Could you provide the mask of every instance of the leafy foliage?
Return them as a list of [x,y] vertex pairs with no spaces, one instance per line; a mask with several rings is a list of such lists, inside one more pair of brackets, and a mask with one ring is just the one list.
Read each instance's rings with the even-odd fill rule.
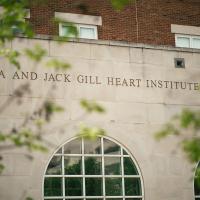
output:
[[2,43],[12,40],[16,35],[16,33],[22,33],[30,38],[31,37],[33,37],[33,32],[29,23],[25,21],[25,17],[27,16],[27,12],[26,8],[28,1],[26,0],[22,0],[18,1],[14,0],[0,0],[0,3],[3,8],[3,12],[4,13],[0,14],[0,40]]
[[21,54],[17,51],[6,48],[2,48],[1,50],[0,48],[0,56],[3,56],[8,59],[10,63],[14,65],[17,69],[20,69],[20,64],[18,60],[18,58],[20,55]]
[[27,57],[36,62],[40,62],[42,59],[47,53],[45,49],[44,49],[39,45],[34,45],[36,46],[32,49],[28,48],[30,49],[27,48],[24,50],[26,55],[27,55]]
[[156,133],[155,137],[158,139],[161,139],[171,135],[179,136],[180,140],[180,143],[183,150],[186,154],[188,159],[192,162],[198,162],[200,159],[200,111],[193,111],[186,109],[185,109],[178,115],[173,118],[169,123],[165,125],[163,129]]

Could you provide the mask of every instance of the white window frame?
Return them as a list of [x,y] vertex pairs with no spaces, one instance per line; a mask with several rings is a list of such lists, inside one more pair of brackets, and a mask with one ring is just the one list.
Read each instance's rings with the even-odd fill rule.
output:
[[[193,35],[181,34],[175,34],[175,43],[176,47],[185,48],[194,48],[193,44],[193,39],[199,39],[200,41],[200,36]],[[177,46],[178,38],[181,38],[179,37],[184,37],[189,39],[189,47],[183,47]],[[195,48],[196,49],[200,49],[200,48]]]
[[[65,200],[65,191],[64,196],[50,197],[45,197],[44,194],[44,183],[45,177],[83,177],[83,195],[81,196],[71,196],[68,198],[73,199],[82,199],[86,200],[86,198],[91,198],[96,199],[101,198],[99,199],[105,200],[111,198],[120,198],[124,200],[127,198],[139,198],[143,200],[145,199],[144,194],[144,185],[143,178],[141,172],[141,171],[136,160],[129,151],[128,149],[118,142],[108,137],[104,136],[105,137],[100,137],[102,150],[101,154],[84,154],[84,148],[83,141],[85,139],[81,139],[81,146],[82,154],[64,154],[64,146],[68,143],[78,138],[76,137],[69,140],[63,144],[58,148],[56,150],[51,157],[48,162],[43,176],[42,195],[42,199],[51,199],[56,198],[61,200]],[[47,175],[45,174],[47,170],[48,166],[48,165],[54,156],[62,156],[62,160],[64,155],[65,156],[79,156],[81,155],[83,161],[83,157],[91,157],[89,156],[95,157],[93,156],[102,158],[102,164],[101,162],[102,170],[102,175],[84,175],[86,174],[80,175],[63,175],[65,174],[59,175]],[[103,187],[103,196],[86,196],[85,191],[85,178],[88,177],[95,177],[93,178],[103,177],[103,183],[102,181]],[[122,177],[122,189],[123,195],[119,196],[106,196],[105,191],[105,177],[116,177],[114,178]],[[120,175],[105,175],[104,160],[107,156],[111,158],[116,157],[121,159],[121,166],[122,174]],[[131,196],[125,195],[125,191],[124,178],[140,178],[141,188],[141,195],[139,196]],[[112,142],[120,146],[120,154],[118,155],[105,155],[104,152],[104,146],[103,139],[107,139]],[[124,168],[123,159],[127,157],[131,158],[137,170],[138,174],[139,175],[124,175],[123,170]],[[82,161],[82,168],[85,169],[85,165]],[[62,187],[64,192],[65,190],[65,182]],[[127,155],[123,154],[123,150],[124,150],[128,153]],[[61,153],[57,153],[59,149],[61,149]],[[64,169],[64,164],[62,164],[62,168]],[[61,162],[64,163],[64,161]]]
[[[78,24],[73,24],[73,27],[74,25],[77,29],[78,31],[78,38],[85,39],[93,39],[97,40],[98,39],[97,26],[95,25]],[[94,38],[84,38],[80,36],[80,28],[83,28],[81,27],[86,28],[92,28],[94,31]],[[61,23],[59,23],[59,36],[64,37],[65,37],[63,33],[63,28],[62,28],[65,23],[63,22]],[[66,22],[66,26],[68,25]]]

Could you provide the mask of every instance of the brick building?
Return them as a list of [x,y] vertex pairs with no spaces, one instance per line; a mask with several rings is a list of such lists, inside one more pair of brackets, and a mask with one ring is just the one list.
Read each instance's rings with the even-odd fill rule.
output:
[[200,2],[197,0],[170,0],[166,1],[158,0],[139,0],[127,6],[120,12],[113,9],[109,0],[97,0],[93,1],[89,0],[81,0],[77,1],[69,0],[53,0],[48,2],[42,6],[33,6],[30,11],[31,15],[30,21],[33,26],[36,33],[40,34],[51,35],[58,34],[58,27],[51,21],[55,16],[55,12],[68,13],[75,13],[102,17],[102,24],[98,26],[98,39],[103,40],[109,40],[129,42],[157,45],[175,46],[175,33],[171,30],[171,24],[200,27],[199,17],[200,19]]
[[[29,39],[20,35],[6,46],[22,53],[20,59],[22,68],[18,71],[5,59],[1,57],[0,74],[0,131],[7,131],[22,124],[25,117],[30,115],[40,106],[44,99],[52,100],[65,108],[64,112],[54,116],[50,123],[46,124],[42,130],[42,136],[48,145],[48,153],[28,152],[22,148],[2,148],[3,161],[7,167],[0,177],[0,200],[24,200],[28,195],[37,200],[155,200],[200,200],[200,188],[194,183],[195,177],[193,169],[198,166],[189,163],[182,151],[178,148],[179,138],[172,136],[160,142],[155,141],[154,134],[176,114],[181,112],[185,107],[194,110],[199,109],[200,65],[200,0],[139,0],[127,6],[120,12],[113,9],[108,0],[51,0],[39,5],[32,5],[26,18],[31,24],[36,33],[35,38]],[[81,123],[94,127],[100,127],[106,130],[107,135],[99,138],[95,141],[77,138],[76,134]],[[80,106],[80,101],[84,98],[97,101],[106,108],[106,113],[102,115],[95,114],[87,115]],[[48,52],[41,63],[32,62],[23,53],[25,48],[33,47],[36,43],[40,45]],[[56,59],[70,63],[72,68],[65,72],[43,67],[50,59]],[[30,91],[18,99],[10,101],[16,95],[15,90],[27,83]],[[58,41],[52,39],[55,35],[63,36],[70,35],[70,40],[60,45]],[[75,39],[70,31],[71,23],[72,21],[79,31],[78,35],[79,39]],[[53,22],[53,18],[61,19],[58,24]],[[8,101],[10,106],[5,106]]]

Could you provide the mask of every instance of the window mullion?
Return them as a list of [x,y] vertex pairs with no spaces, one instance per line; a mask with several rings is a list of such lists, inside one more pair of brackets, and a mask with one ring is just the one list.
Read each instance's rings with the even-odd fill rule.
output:
[[62,148],[62,184],[63,188],[62,186],[63,194],[63,199],[65,196],[65,179],[64,174],[65,176],[65,172],[64,168],[65,170],[64,165],[64,145]]
[[105,167],[104,160],[104,150],[103,137],[101,138],[101,142],[102,156],[102,175],[103,179],[102,182],[103,194],[104,200],[105,200],[106,193],[105,190],[105,169],[104,165]]
[[123,165],[124,161],[123,155],[123,151],[122,147],[120,147],[121,151],[121,167],[122,181],[122,191],[123,199],[125,200],[125,189],[124,176],[124,163]]
[[81,146],[82,150],[81,154],[82,152],[82,170],[83,179],[82,182],[83,180],[82,184],[83,183],[82,187],[83,191],[83,196],[84,200],[85,200],[86,196],[85,185],[85,166],[84,151],[84,141],[82,137],[82,139],[81,142],[82,140]]

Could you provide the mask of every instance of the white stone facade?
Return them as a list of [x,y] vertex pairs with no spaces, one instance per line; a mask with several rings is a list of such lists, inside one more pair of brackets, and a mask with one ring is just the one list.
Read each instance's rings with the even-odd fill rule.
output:
[[[200,51],[171,48],[154,47],[142,45],[132,45],[114,42],[102,41],[89,41],[69,42],[61,45],[54,41],[46,39],[31,39],[19,38],[12,42],[11,48],[21,51],[25,48],[33,46],[38,43],[47,50],[47,55],[42,63],[37,64],[31,62],[22,55],[20,59],[22,63],[22,69],[18,71],[6,61],[1,58],[0,70],[5,75],[0,74],[0,106],[4,105],[19,85],[27,82],[27,80],[13,79],[15,71],[21,76],[21,71],[29,73],[29,79],[31,79],[31,71],[37,74],[37,80],[29,80],[31,92],[23,97],[21,104],[14,101],[0,113],[0,130],[6,131],[22,122],[24,116],[38,107],[44,98],[52,98],[67,110],[63,113],[57,114],[45,128],[44,136],[50,144],[48,153],[33,152],[34,160],[27,159],[27,150],[11,148],[1,150],[6,168],[0,178],[0,200],[21,200],[27,196],[31,196],[36,200],[43,200],[43,178],[47,164],[55,150],[65,142],[75,136],[80,122],[105,128],[108,136],[118,141],[130,151],[138,163],[142,174],[144,185],[144,200],[194,200],[193,185],[193,174],[192,167],[177,146],[177,138],[170,137],[160,142],[155,141],[154,134],[175,114],[188,107],[194,110],[198,109],[200,104],[200,92],[196,89],[200,81]],[[85,115],[79,104],[81,98],[95,100],[105,107],[106,113],[101,115],[97,114]],[[43,67],[44,63],[51,58],[56,58],[67,61],[71,64],[72,68],[65,72],[59,72]],[[174,58],[185,58],[185,69],[174,68]],[[187,85],[185,89],[181,89],[180,82]],[[148,85],[152,80],[157,86]],[[45,81],[45,73],[48,73],[48,81]],[[55,84],[56,89],[51,89],[52,84]],[[50,77],[51,73],[54,78]]]

